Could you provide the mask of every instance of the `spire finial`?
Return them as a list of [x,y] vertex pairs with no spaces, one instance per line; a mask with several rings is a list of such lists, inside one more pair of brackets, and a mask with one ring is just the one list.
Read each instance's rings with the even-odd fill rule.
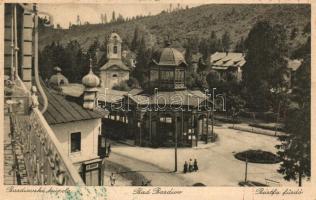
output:
[[92,60],[91,55],[89,55],[89,59],[90,65],[89,64],[90,70],[91,73],[92,71]]
[[168,47],[171,45],[170,38],[170,36],[169,33],[165,42],[165,46]]

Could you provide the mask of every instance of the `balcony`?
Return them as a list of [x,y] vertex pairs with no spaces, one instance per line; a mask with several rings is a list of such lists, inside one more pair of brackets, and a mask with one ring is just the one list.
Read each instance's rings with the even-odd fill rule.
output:
[[72,163],[63,150],[55,134],[47,123],[45,119],[36,104],[36,95],[31,95],[23,83],[19,78],[14,81],[7,81],[5,85],[4,116],[5,149],[4,178],[4,184],[11,185],[64,185],[71,186],[84,184],[77,170]]

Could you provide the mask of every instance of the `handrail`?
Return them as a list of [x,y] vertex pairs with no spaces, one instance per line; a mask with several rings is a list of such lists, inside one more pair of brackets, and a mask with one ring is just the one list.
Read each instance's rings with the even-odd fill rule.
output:
[[[70,159],[64,151],[54,132],[51,128],[38,108],[33,103],[31,113],[26,115],[15,115],[14,126],[16,131],[17,139],[22,147],[24,153],[26,166],[31,185],[32,184],[43,185],[47,184],[51,185],[55,184],[60,185],[71,185],[84,186],[85,184],[81,178],[77,170]],[[27,90],[23,82],[17,77],[15,86],[21,89],[25,92],[26,97],[32,98],[30,91]]]
[[57,153],[60,157],[64,164],[64,166],[66,169],[70,174],[70,176],[73,180],[75,185],[77,185],[81,186],[85,185],[80,176],[77,170],[74,166],[70,160],[67,155],[62,148],[61,144],[60,143],[56,137],[55,134],[41,113],[38,108],[33,108],[34,113],[39,120],[45,130],[51,141],[55,146],[57,152],[54,153]]

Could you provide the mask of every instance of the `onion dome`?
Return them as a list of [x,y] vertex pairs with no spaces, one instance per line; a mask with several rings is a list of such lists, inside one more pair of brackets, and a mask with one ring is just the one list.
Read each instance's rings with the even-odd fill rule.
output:
[[100,82],[100,80],[93,72],[91,68],[90,67],[90,72],[88,74],[84,76],[82,80],[82,84],[86,87],[90,87],[91,88],[99,86]]
[[179,65],[182,63],[187,64],[185,60],[183,55],[177,49],[169,47],[167,47],[163,49],[160,55],[160,57],[158,65],[178,66]]
[[69,83],[68,79],[61,73],[62,71],[59,67],[55,66],[57,67],[54,67],[55,74],[50,77],[48,84],[52,86],[57,86],[64,85]]

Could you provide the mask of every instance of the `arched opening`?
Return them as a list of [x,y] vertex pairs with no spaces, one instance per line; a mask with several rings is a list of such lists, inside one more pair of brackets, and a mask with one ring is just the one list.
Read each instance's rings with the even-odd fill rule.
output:
[[117,54],[118,48],[116,45],[113,47],[113,53],[116,54]]

